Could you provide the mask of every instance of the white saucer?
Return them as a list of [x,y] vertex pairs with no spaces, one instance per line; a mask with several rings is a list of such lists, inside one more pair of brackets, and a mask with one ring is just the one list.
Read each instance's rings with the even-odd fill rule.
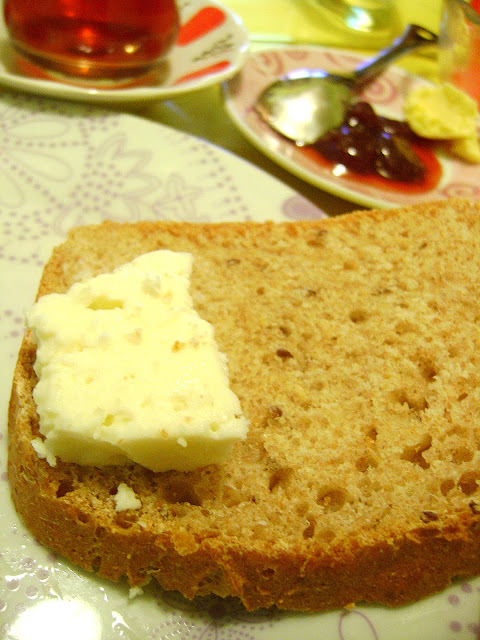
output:
[[199,89],[227,80],[239,70],[245,61],[248,50],[248,34],[240,19],[215,0],[193,0],[178,3],[182,27],[196,17],[199,25],[195,38],[190,38],[188,44],[174,46],[167,59],[168,68],[161,82],[155,80],[149,85],[131,83],[127,86],[107,88],[82,86],[73,80],[67,84],[63,78],[53,79],[45,74],[38,77],[26,74],[19,66],[19,57],[10,43],[4,20],[0,17],[0,85],[32,93],[64,98],[98,103],[133,102],[149,99],[167,99],[175,95]]

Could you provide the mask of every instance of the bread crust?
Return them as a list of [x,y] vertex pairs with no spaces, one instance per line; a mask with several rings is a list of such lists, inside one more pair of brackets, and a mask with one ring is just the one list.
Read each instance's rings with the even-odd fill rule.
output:
[[[33,397],[35,348],[30,331],[25,334],[16,366],[9,409],[9,476],[15,508],[38,540],[85,569],[116,581],[126,575],[132,587],[155,577],[164,588],[178,590],[188,598],[207,593],[239,597],[247,609],[275,606],[283,609],[317,611],[363,601],[399,606],[443,589],[456,576],[480,575],[480,440],[477,362],[480,309],[477,299],[480,282],[480,206],[462,199],[390,211],[367,211],[314,222],[197,224],[164,222],[127,224],[108,223],[73,230],[45,267],[38,295],[65,290],[76,280],[110,270],[140,254],[162,247],[193,252],[192,296],[201,315],[214,324],[220,348],[227,354],[232,384],[252,425],[246,442],[237,444],[229,462],[188,473],[170,472],[156,474],[136,465],[98,469],[59,462],[55,468],[38,457],[30,442],[40,434]],[[113,497],[121,481],[131,486],[143,504],[139,510],[116,512]],[[387,382],[361,368],[366,365],[386,372]],[[362,387],[353,372],[368,383]],[[401,305],[414,300],[408,311]],[[398,329],[388,335],[392,322]]]

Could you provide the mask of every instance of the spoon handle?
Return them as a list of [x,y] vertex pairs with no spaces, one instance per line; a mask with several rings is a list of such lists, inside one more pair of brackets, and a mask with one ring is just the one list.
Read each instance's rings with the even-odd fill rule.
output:
[[403,55],[412,51],[422,45],[429,44],[435,44],[438,40],[437,35],[425,28],[414,24],[409,24],[401,36],[400,36],[388,47],[384,49],[377,55],[356,68],[352,75],[355,88],[357,88],[369,81],[394,60]]

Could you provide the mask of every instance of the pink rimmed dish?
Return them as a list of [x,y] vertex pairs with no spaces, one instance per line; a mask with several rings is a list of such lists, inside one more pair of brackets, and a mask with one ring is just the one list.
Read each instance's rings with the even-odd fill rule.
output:
[[[387,180],[372,182],[348,172],[343,174],[332,171],[332,167],[319,162],[304,150],[275,132],[258,116],[253,107],[257,97],[266,86],[289,71],[300,68],[319,68],[335,72],[346,72],[352,70],[364,59],[361,55],[344,50],[315,47],[289,48],[263,50],[251,55],[239,73],[224,85],[226,107],[232,119],[245,136],[261,151],[281,166],[302,179],[330,193],[364,206],[386,208],[417,203],[426,200],[440,199],[457,196],[480,198],[480,165],[472,165],[436,151],[441,170],[438,182],[424,189],[416,189],[408,185],[395,185]],[[398,119],[403,119],[403,106],[406,95],[411,88],[427,81],[408,73],[395,65],[386,71],[362,93],[361,97],[372,105],[379,114]]]

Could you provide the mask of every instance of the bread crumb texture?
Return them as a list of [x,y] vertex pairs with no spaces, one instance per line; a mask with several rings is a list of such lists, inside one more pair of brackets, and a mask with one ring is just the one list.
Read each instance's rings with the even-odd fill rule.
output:
[[[227,355],[231,385],[251,426],[246,440],[236,444],[228,463],[185,472],[155,473],[135,465],[101,469],[60,462],[53,468],[36,453],[30,442],[40,434],[32,395],[35,351],[28,332],[21,348],[11,396],[9,470],[14,502],[26,523],[39,540],[85,568],[117,581],[125,574],[134,588],[155,576],[165,589],[177,589],[188,597],[210,593],[238,596],[248,609],[275,605],[286,609],[320,610],[368,600],[397,606],[444,588],[454,576],[480,574],[480,206],[460,199],[390,211],[364,211],[317,222],[204,224],[168,223],[105,224],[78,228],[55,250],[42,279],[38,295],[66,290],[73,282],[112,269],[142,253],[162,248],[191,252],[194,257],[191,291],[198,314],[213,324],[219,348]],[[132,489],[141,506],[117,511],[115,497],[122,482]]]

